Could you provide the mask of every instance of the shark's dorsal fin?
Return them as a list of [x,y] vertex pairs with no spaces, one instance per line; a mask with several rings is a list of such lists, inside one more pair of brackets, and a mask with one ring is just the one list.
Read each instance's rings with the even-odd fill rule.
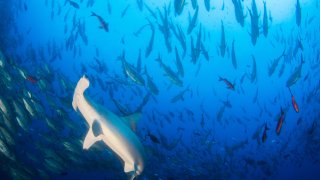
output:
[[126,124],[135,132],[136,130],[136,125],[138,121],[141,117],[141,113],[136,113],[123,117],[123,120],[125,123]]
[[104,135],[101,134],[96,137],[93,132],[92,130],[92,126],[91,124],[88,132],[83,143],[83,149],[89,150],[88,149],[96,142],[102,140],[102,136]]

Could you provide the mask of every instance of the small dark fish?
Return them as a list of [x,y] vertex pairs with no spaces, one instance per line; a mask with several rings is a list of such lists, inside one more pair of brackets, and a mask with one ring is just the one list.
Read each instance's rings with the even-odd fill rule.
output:
[[235,53],[235,49],[234,44],[235,40],[233,40],[232,45],[232,51],[231,53],[232,57],[231,55],[232,59],[232,63],[234,68],[237,69],[237,62]]
[[304,80],[304,82],[308,79],[309,75],[309,72],[304,78],[303,82]]
[[205,48],[202,42],[201,43],[201,51],[207,61],[209,61],[210,60],[208,52]]
[[133,33],[136,37],[138,37],[144,28],[148,26],[150,24],[146,24],[142,26],[137,30],[137,31]]
[[176,61],[176,65],[178,70],[178,74],[182,77],[184,76],[184,69],[182,64],[180,58],[177,48],[175,46]]
[[102,17],[93,12],[91,12],[91,16],[94,16],[99,20],[100,24],[100,28],[106,30],[104,31],[109,32],[109,24],[106,22],[105,21]]
[[234,85],[235,84],[233,84],[228,80],[224,78],[220,77],[219,76],[219,81],[222,81],[227,85],[228,89],[235,90]]
[[317,125],[317,121],[315,119],[312,124],[312,125],[308,131],[309,135],[313,135],[316,129]]
[[145,105],[149,102],[149,98],[151,94],[149,93],[146,95],[145,96],[142,101],[140,105],[138,106],[136,111],[134,112],[141,112],[141,111]]
[[285,114],[282,108],[281,109],[281,113],[276,127],[276,131],[277,135],[279,135],[281,131],[282,126],[285,118]]
[[204,118],[204,114],[202,112],[201,120],[200,124],[203,129],[205,124]]
[[225,2],[224,0],[221,8],[222,12],[225,8]]
[[196,24],[198,17],[198,12],[199,8],[198,5],[195,9],[195,12],[191,20],[190,13],[189,15],[190,19],[189,17],[190,21],[189,19],[189,24],[187,32],[187,34],[190,34],[196,25]]
[[193,9],[196,9],[198,6],[197,0],[191,0],[191,2]]
[[154,135],[149,132],[146,136],[148,136],[153,143],[160,144],[160,142],[158,138]]
[[226,46],[225,34],[223,22],[221,19],[221,35],[220,48],[220,52],[222,57],[226,56],[225,55],[226,49]]
[[268,75],[271,76],[272,76],[272,75],[275,71],[275,70],[277,67],[279,63],[279,62],[285,54],[285,49],[284,49],[281,55],[275,59],[274,60],[271,64],[268,69]]
[[33,76],[30,75],[25,78],[30,82],[34,84],[38,82],[39,79]]
[[171,99],[171,103],[175,103],[180,100],[184,101],[184,94],[189,91],[190,91],[189,85],[188,87],[180,92],[175,96]]
[[271,23],[273,20],[273,19],[271,15],[271,11],[269,9],[269,19]]
[[180,15],[182,12],[185,5],[185,0],[175,0],[174,3],[175,13],[176,15]]
[[263,4],[264,4],[264,8],[263,21],[263,33],[266,38],[268,34],[268,17],[266,5],[266,1],[264,1]]
[[278,77],[281,77],[283,74],[286,66],[284,65],[287,63],[283,62],[278,73]]
[[145,4],[145,6],[149,12],[151,16],[155,19],[157,19],[157,16],[155,12],[153,11],[152,10],[150,7]]
[[257,39],[259,36],[259,17],[257,8],[255,0],[252,0],[252,6],[251,11],[248,7],[248,9],[251,19],[251,31],[250,33],[251,37],[251,41],[254,46],[255,46]]
[[294,84],[299,80],[301,76],[302,66],[303,65],[305,61],[304,62],[302,55],[301,57],[301,62],[300,64],[289,77],[286,84],[288,88],[289,87],[290,87]]
[[179,75],[172,70],[169,66],[163,63],[161,59],[160,55],[159,53],[158,58],[154,59],[159,62],[162,69],[164,69],[166,76],[168,76],[168,77],[172,82],[178,86],[182,87],[183,86],[183,82],[179,77]]
[[108,0],[107,4],[108,14],[110,15],[112,12],[112,8],[109,0]]
[[69,0],[68,0],[69,4],[75,8],[78,9],[80,8],[79,4],[73,1]]
[[300,26],[301,22],[301,9],[299,0],[297,0],[296,7],[296,22],[297,26]]
[[137,68],[136,68],[132,65],[126,61],[125,56],[125,52],[123,51],[122,55],[119,56],[118,59],[119,60],[122,62],[123,69],[125,74],[134,82],[139,85],[144,85],[145,83],[145,81],[141,74],[137,71]]
[[163,24],[158,24],[159,28],[162,33],[164,37],[164,41],[166,46],[169,53],[172,51],[171,40],[171,36],[170,25],[168,16],[169,16],[170,6],[168,9],[165,5],[164,9],[164,13],[162,14],[160,10],[161,9],[158,9],[159,13],[162,23]]
[[148,88],[152,93],[157,95],[159,92],[158,88],[157,87],[153,81],[153,80],[148,73],[147,70],[146,65],[145,68],[144,74],[146,74],[147,78],[147,86]]
[[297,125],[301,124],[302,120],[301,116],[297,121]]
[[27,11],[28,9],[28,7],[26,3],[24,3],[24,10]]
[[269,129],[267,125],[267,123],[265,123],[265,125],[262,137],[262,142],[265,142],[267,138],[267,132]]
[[299,108],[294,96],[293,95],[289,86],[288,88],[291,95],[292,104],[294,108],[294,110],[298,113],[299,112]]
[[205,7],[208,12],[210,11],[210,0],[204,0]]
[[253,63],[252,71],[251,76],[251,83],[253,83],[257,81],[257,69],[255,57],[252,55]]
[[123,10],[121,14],[121,18],[123,18],[125,16],[127,11],[130,6],[131,5],[127,5],[124,10]]
[[221,101],[224,105],[225,107],[232,108],[232,105],[228,99],[225,101]]
[[245,14],[244,16],[243,7],[241,0],[232,0],[232,2],[234,6],[234,10],[237,22],[243,27],[244,27],[244,20],[246,16]]
[[143,0],[136,0],[138,7],[140,11],[143,11],[143,7],[144,3]]
[[147,47],[145,53],[145,57],[148,57],[151,53],[153,49],[154,40],[155,34],[155,29],[153,24],[152,24],[148,19],[151,30],[151,35],[148,46]]

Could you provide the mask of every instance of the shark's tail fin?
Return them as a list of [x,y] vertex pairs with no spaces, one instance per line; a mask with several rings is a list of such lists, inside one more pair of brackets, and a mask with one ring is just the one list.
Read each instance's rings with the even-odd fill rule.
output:
[[84,91],[89,87],[89,81],[84,75],[78,82],[76,87],[74,93],[72,104],[72,105],[75,111],[76,110],[77,110],[78,105],[77,101],[78,103],[78,96],[83,96]]

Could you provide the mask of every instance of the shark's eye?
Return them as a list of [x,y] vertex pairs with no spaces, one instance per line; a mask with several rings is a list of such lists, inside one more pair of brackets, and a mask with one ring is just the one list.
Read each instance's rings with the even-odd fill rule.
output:
[[92,130],[95,137],[100,136],[98,135],[103,134],[100,123],[99,122],[95,120],[92,125]]

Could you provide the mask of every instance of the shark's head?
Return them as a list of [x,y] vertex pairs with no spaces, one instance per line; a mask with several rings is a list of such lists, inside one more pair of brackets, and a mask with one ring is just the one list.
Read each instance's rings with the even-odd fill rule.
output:
[[89,84],[89,80],[86,78],[85,74],[78,82],[74,92],[73,98],[72,105],[75,111],[76,110],[77,111],[78,107],[79,103],[78,105],[79,98],[83,96],[84,91],[88,88],[90,83]]

